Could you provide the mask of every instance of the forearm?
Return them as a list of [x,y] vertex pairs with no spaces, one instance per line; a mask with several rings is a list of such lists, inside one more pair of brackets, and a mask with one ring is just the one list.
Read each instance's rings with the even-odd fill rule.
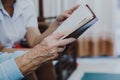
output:
[[6,52],[11,53],[15,51],[22,51],[20,50],[25,51],[29,50],[30,49],[24,48],[18,48],[20,49],[16,48],[3,48],[2,47],[1,52]]
[[39,52],[36,50],[32,49],[27,53],[26,54],[16,58],[16,62],[21,72],[25,75],[26,75],[32,72],[38,68],[41,64],[51,59],[44,56],[46,55],[43,55],[47,53],[46,50],[45,50],[41,47],[37,47],[40,49]]
[[60,25],[58,21],[56,20],[55,22],[51,24],[47,30],[42,34],[46,36],[44,38],[54,32],[58,27]]
[[16,62],[19,68],[23,75],[26,75],[34,71],[34,67],[32,66],[36,66],[32,64],[32,61],[26,58],[26,55],[19,57],[15,59]]
[[47,30],[41,35],[37,36],[36,37],[33,44],[30,46],[33,47],[38,44],[46,37],[52,33],[58,28],[59,24],[58,20],[57,22],[56,20],[55,22],[51,24]]

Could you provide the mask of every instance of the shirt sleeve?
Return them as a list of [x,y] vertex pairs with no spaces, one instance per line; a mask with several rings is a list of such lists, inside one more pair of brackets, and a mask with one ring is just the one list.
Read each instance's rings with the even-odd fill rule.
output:
[[20,71],[14,59],[9,59],[11,60],[8,60],[0,64],[0,80],[21,80],[23,77],[24,79],[24,77]]
[[21,73],[15,61],[15,58],[24,54],[28,52],[26,51],[17,51],[11,54],[9,53],[10,54],[6,53],[0,53],[0,80],[22,80],[20,79],[24,78],[23,74]]
[[25,4],[26,2],[26,8],[24,8],[23,12],[23,16],[26,24],[26,28],[31,27],[38,27],[37,13],[36,13],[34,4],[33,4],[31,0],[26,0]]
[[15,58],[24,54],[28,52],[29,51],[16,51],[12,53],[8,53],[6,52],[4,53],[0,52],[0,63],[4,62],[5,61],[10,59]]

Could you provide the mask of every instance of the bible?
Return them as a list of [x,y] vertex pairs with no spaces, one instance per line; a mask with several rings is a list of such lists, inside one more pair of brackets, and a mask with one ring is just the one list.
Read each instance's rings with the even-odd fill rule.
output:
[[90,7],[86,4],[84,5],[79,5],[81,6],[77,8],[79,9],[77,9],[72,13],[70,17],[65,20],[56,30],[55,32],[54,30],[54,33],[63,31],[67,31],[66,35],[63,36],[62,39],[67,38],[68,38],[72,37],[77,39],[81,34],[82,34],[89,28],[98,21],[98,19]]

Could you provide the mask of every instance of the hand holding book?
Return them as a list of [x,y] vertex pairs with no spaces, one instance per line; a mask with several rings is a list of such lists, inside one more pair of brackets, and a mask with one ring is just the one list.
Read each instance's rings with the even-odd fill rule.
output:
[[96,16],[93,11],[92,11],[88,5],[81,5],[71,14],[73,15],[69,15],[71,16],[65,20],[57,29],[58,30],[54,31],[54,33],[59,32],[67,31],[66,35],[61,39],[66,38],[72,37],[77,39],[80,35],[84,32],[96,22],[98,21],[97,17]]
[[59,25],[63,23],[69,16],[70,18],[70,16],[80,5],[79,4],[74,6],[70,9],[68,10],[67,10],[59,15],[56,20],[57,21],[59,22]]

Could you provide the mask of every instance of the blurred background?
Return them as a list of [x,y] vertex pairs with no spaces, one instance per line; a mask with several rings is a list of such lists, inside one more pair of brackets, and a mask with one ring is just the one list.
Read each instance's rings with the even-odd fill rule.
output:
[[[97,23],[90,28],[81,36],[79,38],[69,49],[66,53],[72,55],[72,57],[68,55],[63,57],[55,67],[57,79],[55,80],[67,80],[69,75],[73,72],[74,69],[76,69],[74,74],[73,74],[71,79],[68,80],[80,80],[80,76],[82,76],[85,71],[88,72],[97,72],[107,73],[105,72],[114,73],[118,73],[120,74],[119,64],[120,60],[116,60],[115,58],[120,56],[120,0],[32,0],[35,6],[36,14],[38,15],[39,27],[40,31],[43,32],[48,28],[51,23],[55,21],[56,16],[63,12],[64,11],[69,9],[73,6],[77,4],[88,4],[95,13],[99,20]],[[120,80],[118,79],[114,79],[111,78],[107,80]],[[76,57],[78,57],[77,59],[78,63],[77,64],[79,65],[76,65]],[[92,59],[94,60],[89,59],[87,59],[91,57],[96,59]],[[103,58],[104,56],[104,59],[100,60],[98,59],[101,58]],[[81,79],[84,80],[91,80],[89,79]],[[84,60],[83,58],[88,58]],[[54,80],[52,79],[48,78],[50,79],[48,80]],[[108,58],[109,56],[110,58],[110,59]],[[65,26],[68,27],[70,26]],[[80,68],[79,66],[80,63]],[[105,78],[101,79],[102,80]]]

